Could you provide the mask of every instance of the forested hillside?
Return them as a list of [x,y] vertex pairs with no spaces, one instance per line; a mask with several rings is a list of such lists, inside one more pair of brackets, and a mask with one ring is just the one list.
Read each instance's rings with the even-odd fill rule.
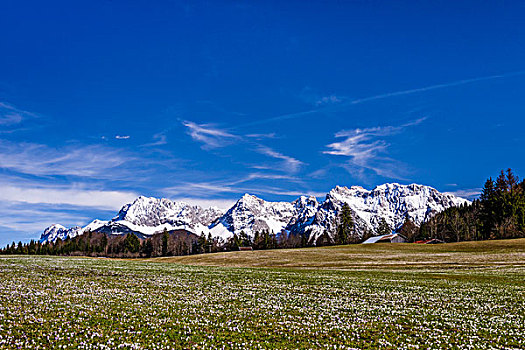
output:
[[510,169],[505,172],[502,170],[496,180],[489,178],[485,183],[480,198],[473,201],[472,204],[449,208],[433,217],[422,225],[416,239],[431,238],[437,238],[447,242],[514,238],[525,237],[525,181],[520,182],[518,177]]

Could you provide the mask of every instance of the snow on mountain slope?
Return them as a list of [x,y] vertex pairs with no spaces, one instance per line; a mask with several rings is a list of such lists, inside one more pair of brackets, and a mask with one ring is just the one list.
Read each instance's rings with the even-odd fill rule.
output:
[[157,198],[140,196],[132,203],[128,204],[123,207],[112,221],[126,221],[135,225],[152,227],[162,225],[168,223],[174,226],[179,226],[184,225],[191,226],[199,223],[207,226],[219,216],[223,214],[223,211],[214,207],[204,209],[198,206],[193,205],[189,205],[183,202],[177,202],[162,198]]
[[164,231],[164,229],[171,230],[184,229],[199,234],[203,232],[207,233],[209,225],[223,214],[223,210],[215,207],[206,208],[181,202],[172,201],[164,198],[157,198],[140,196],[134,202],[124,205],[119,212],[112,220],[97,228],[97,231],[112,234],[136,233],[139,236],[147,236]]
[[107,222],[109,221],[103,221],[96,219],[89,224],[83,228],[82,227],[82,231],[83,233],[89,231],[95,231],[101,227],[109,223]]
[[309,228],[311,233],[311,239],[315,240],[326,230],[333,233],[337,213],[343,204],[347,203],[353,213],[357,233],[361,235],[367,230],[375,231],[383,217],[393,230],[400,228],[406,217],[412,220],[416,225],[420,225],[434,214],[453,206],[457,206],[470,201],[445,193],[441,193],[431,187],[416,184],[406,185],[392,183],[378,186],[371,191],[355,185],[350,188],[337,186],[329,192],[319,210],[312,224]]
[[338,186],[330,191],[320,205],[316,198],[303,196],[292,202],[268,202],[255,196],[246,194],[241,198],[226,212],[214,207],[206,208],[162,198],[139,197],[132,203],[124,205],[115,218],[107,222],[96,220],[83,228],[76,227],[69,229],[59,225],[54,225],[46,229],[42,235],[41,241],[54,241],[59,238],[63,239],[68,236],[73,237],[88,230],[114,234],[134,233],[142,238],[165,230],[185,229],[197,234],[204,233],[225,239],[243,231],[252,237],[256,231],[268,230],[277,234],[284,230],[297,234],[308,233],[313,243],[325,230],[334,235],[337,214],[343,203],[348,203],[352,211],[356,225],[356,231],[360,236],[366,230],[376,230],[382,217],[394,229],[400,228],[406,216],[419,225],[435,213],[469,201],[450,194],[441,193],[430,187],[416,184],[404,185],[394,183],[381,185],[370,191],[356,185],[350,188]]
[[78,236],[82,228],[78,226],[76,226],[69,229],[59,224],[55,224],[47,228],[46,228],[41,236],[40,241],[42,243],[47,241],[54,242],[58,239],[62,239],[63,240],[68,237],[72,238]]
[[72,238],[82,234],[88,231],[95,231],[99,229],[108,223],[108,221],[103,221],[96,219],[84,227],[77,226],[70,228],[65,228],[63,225],[55,224],[45,229],[43,233],[40,238],[40,242],[54,242],[58,239],[63,240],[67,238]]
[[163,198],[157,198],[141,196],[131,203],[124,205],[118,213],[112,220],[108,221],[95,220],[88,225],[82,228],[76,227],[69,230],[60,225],[54,225],[46,229],[39,240],[55,242],[58,238],[63,239],[81,234],[89,230],[111,234],[119,234],[134,233],[140,237],[144,237],[167,230],[185,229],[199,234],[202,232],[209,232],[208,226],[215,220],[222,215],[224,211],[215,207],[205,208],[180,202],[176,202]]
[[253,237],[254,233],[258,231],[268,230],[269,232],[278,233],[292,224],[306,223],[310,218],[314,216],[318,206],[317,200],[313,197],[301,197],[293,202],[268,202],[253,195],[245,194],[242,198],[237,201],[219,220],[210,226],[210,232],[215,236],[226,238],[230,236],[234,233],[239,234],[243,231],[248,235]]

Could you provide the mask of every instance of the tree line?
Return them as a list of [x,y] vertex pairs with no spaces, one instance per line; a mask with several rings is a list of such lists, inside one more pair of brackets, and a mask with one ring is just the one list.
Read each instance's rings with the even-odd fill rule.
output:
[[421,226],[419,233],[420,238],[437,238],[447,242],[517,238],[525,237],[525,181],[520,181],[510,168],[505,171],[502,170],[496,180],[490,178],[486,180],[479,199],[474,200],[471,204],[448,208],[444,211],[435,215]]
[[106,257],[127,258],[136,258],[140,257],[144,258],[165,256],[186,255],[199,253],[192,248],[199,237],[194,234],[184,230],[177,230],[169,232],[166,230],[162,233],[157,234],[142,239],[131,233],[123,235],[110,235],[103,233],[88,231],[81,235],[63,240],[58,239],[54,242],[40,242],[32,240],[28,243],[14,242],[0,250],[0,254],[45,255],[80,256]]

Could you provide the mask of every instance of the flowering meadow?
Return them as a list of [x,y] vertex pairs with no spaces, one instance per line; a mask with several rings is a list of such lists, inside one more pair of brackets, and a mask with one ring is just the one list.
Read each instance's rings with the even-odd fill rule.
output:
[[521,265],[503,267],[419,269],[355,269],[344,271],[317,269],[276,269],[185,266],[173,263],[62,257],[10,256],[0,258],[0,348],[15,349],[179,349],[183,348],[210,349],[280,348],[293,349],[319,348],[336,349],[525,349],[525,268]]

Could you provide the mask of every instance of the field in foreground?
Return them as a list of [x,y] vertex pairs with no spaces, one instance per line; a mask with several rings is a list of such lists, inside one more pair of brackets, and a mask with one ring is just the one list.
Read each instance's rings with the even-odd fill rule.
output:
[[[0,348],[7,348],[136,348],[316,348],[413,349],[420,348],[525,349],[525,292],[524,239],[473,245],[446,245],[420,248],[407,245],[363,246],[305,249],[289,260],[288,268],[253,268],[194,266],[155,261],[46,257],[0,257]],[[242,265],[253,266],[263,253],[270,255],[265,265],[275,266],[285,251],[231,253],[228,264],[240,265],[235,259],[248,259]],[[203,259],[218,259],[211,256],[187,257],[186,263],[203,263]],[[351,261],[353,254],[363,254],[346,264],[342,256]],[[496,256],[490,256],[492,251],[500,251]],[[486,247],[493,243],[493,250]]]

